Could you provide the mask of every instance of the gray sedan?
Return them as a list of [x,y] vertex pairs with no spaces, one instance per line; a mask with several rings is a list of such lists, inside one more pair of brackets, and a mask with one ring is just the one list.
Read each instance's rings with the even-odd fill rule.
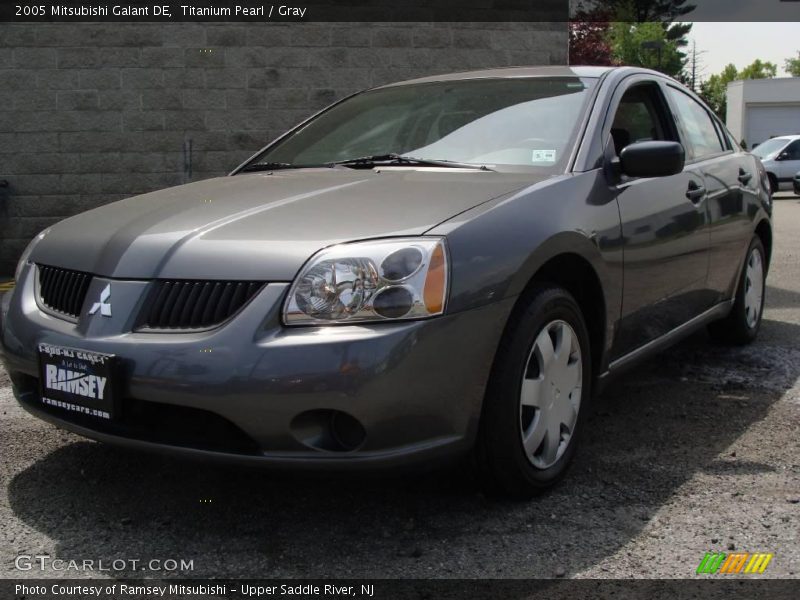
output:
[[593,394],[615,374],[706,325],[717,340],[736,344],[751,342],[759,330],[772,243],[771,206],[767,174],[757,158],[742,151],[720,121],[687,89],[658,73],[634,68],[505,68],[432,77],[371,89],[340,101],[278,138],[229,175],[129,198],[62,221],[34,238],[19,262],[15,293],[4,296],[0,318],[2,356],[21,405],[38,417],[97,440],[161,452],[294,469],[426,467],[469,456],[489,491],[526,498],[562,478],[575,452]]

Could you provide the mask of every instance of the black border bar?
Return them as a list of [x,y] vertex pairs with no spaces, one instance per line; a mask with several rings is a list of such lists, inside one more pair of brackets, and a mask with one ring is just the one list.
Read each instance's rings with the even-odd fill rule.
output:
[[3,0],[0,6],[0,22],[248,22],[252,23],[291,22],[517,22],[563,22],[568,20],[569,6],[568,0],[301,0],[283,2],[268,0]]
[[[130,580],[96,579],[0,580],[0,598],[20,600],[76,600],[85,598],[123,600],[154,600],[158,598],[169,600],[208,600],[212,599],[249,600],[424,600],[485,600],[495,598],[506,600],[564,600],[601,598],[611,600],[643,599],[654,600],[678,600],[684,598],[702,598],[706,600],[731,600],[761,598],[773,600],[796,599],[799,586],[798,580],[781,580],[719,575],[692,579],[658,580],[636,579],[616,580],[562,579],[511,579],[503,580],[481,579],[459,579],[402,580],[394,579],[350,580],[252,580],[146,579]],[[121,585],[151,588],[150,593],[124,593]],[[164,595],[151,591],[156,587],[165,591]],[[99,588],[102,593],[90,592],[88,588]],[[32,588],[38,588],[45,593],[31,593]],[[63,593],[76,588],[77,593]]]
[[[0,22],[248,22],[252,23],[289,22],[563,22],[573,20],[627,20],[626,11],[631,5],[625,0],[290,0],[285,2],[270,0],[0,0]],[[634,15],[633,20],[773,22],[800,22],[800,0],[672,0],[674,15]]]

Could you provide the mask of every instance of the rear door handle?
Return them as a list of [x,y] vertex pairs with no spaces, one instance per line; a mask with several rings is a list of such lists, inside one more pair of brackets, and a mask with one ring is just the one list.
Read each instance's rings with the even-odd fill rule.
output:
[[706,194],[706,190],[704,186],[701,186],[691,181],[686,192],[686,197],[694,203],[699,203],[703,198]]
[[738,181],[743,184],[745,185],[749,183],[752,178],[752,174],[745,171],[744,169],[740,168],[739,170]]

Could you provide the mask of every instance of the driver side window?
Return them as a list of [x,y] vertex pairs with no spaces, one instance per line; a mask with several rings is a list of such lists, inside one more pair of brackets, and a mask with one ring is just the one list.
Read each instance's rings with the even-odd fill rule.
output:
[[796,140],[789,144],[780,155],[786,154],[785,158],[782,160],[791,160],[793,161],[800,160],[800,140]]
[[617,156],[625,146],[637,142],[653,140],[674,140],[674,136],[669,133],[665,118],[662,101],[657,87],[652,84],[638,84],[627,90],[620,101],[610,132]]

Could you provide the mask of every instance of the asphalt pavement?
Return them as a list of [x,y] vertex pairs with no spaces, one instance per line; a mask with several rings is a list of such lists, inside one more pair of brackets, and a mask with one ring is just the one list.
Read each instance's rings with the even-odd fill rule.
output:
[[[14,401],[6,374],[0,371],[0,577],[170,576],[221,577],[394,577],[481,578],[588,577],[693,578],[706,551],[766,552],[775,554],[763,577],[800,576],[800,384],[800,199],[783,193],[775,205],[775,250],[769,278],[763,326],[757,342],[743,349],[712,345],[702,332],[622,377],[596,400],[583,445],[567,478],[553,491],[530,502],[503,502],[485,498],[462,469],[423,475],[392,474],[379,478],[290,477],[134,453],[83,439],[30,417]],[[48,555],[52,559],[110,561],[122,559],[192,561],[193,571],[142,571],[139,563],[110,571],[16,570],[18,555]]]

